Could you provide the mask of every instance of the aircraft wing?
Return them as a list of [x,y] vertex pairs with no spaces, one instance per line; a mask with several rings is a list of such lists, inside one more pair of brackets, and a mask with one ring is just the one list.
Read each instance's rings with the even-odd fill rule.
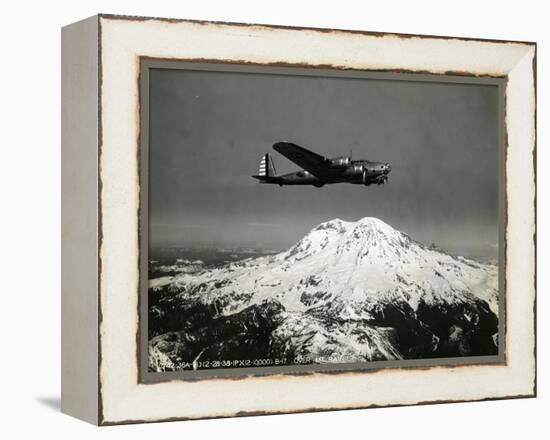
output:
[[329,162],[325,157],[292,143],[282,142],[278,142],[273,145],[273,149],[275,150],[300,167],[309,172],[319,179],[321,179],[327,175],[329,170]]

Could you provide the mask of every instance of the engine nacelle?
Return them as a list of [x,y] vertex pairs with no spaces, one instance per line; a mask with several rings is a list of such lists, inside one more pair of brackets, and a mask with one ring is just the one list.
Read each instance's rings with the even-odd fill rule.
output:
[[340,156],[342,157],[338,157],[331,159],[330,160],[330,167],[333,168],[346,168],[350,166],[351,164],[351,158],[347,156]]
[[362,169],[362,183],[367,186],[368,186],[375,181],[376,174],[374,170],[371,168],[363,166]]

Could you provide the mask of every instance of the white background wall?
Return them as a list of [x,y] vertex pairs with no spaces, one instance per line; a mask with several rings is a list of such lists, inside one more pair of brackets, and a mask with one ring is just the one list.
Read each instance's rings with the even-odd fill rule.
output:
[[[547,110],[550,104],[549,89],[550,65],[546,48],[550,47],[548,12],[543,1],[388,1],[299,2],[295,1],[212,1],[114,0],[41,2],[20,0],[3,3],[1,11],[0,136],[0,269],[2,280],[0,310],[1,369],[0,373],[1,437],[6,438],[21,437],[23,433],[37,438],[64,435],[79,438],[127,436],[142,438],[170,436],[221,439],[353,438],[364,437],[390,438],[457,439],[490,437],[498,439],[547,437],[550,430],[548,388],[548,305],[549,219],[548,194],[549,174]],[[539,316],[538,323],[539,395],[537,399],[354,411],[126,426],[97,429],[59,413],[60,355],[60,27],[98,12],[289,25],[533,41],[538,41],[538,188],[539,194],[538,230]]]

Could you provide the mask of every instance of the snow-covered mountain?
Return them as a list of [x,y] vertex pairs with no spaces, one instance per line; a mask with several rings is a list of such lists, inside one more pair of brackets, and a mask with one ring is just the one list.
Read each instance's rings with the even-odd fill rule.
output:
[[150,281],[149,297],[151,338],[150,343],[150,369],[157,371],[192,368],[207,360],[238,359],[283,359],[286,363],[353,362],[373,360],[495,354],[498,307],[498,267],[451,255],[418,243],[377,218],[365,218],[356,222],[347,222],[337,219],[320,224],[289,250],[274,255],[248,259],[215,268],[189,272]]

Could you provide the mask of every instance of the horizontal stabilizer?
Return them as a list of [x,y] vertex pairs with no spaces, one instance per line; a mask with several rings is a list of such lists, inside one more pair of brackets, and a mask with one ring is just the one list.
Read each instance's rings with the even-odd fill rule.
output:
[[260,183],[280,183],[284,180],[280,177],[274,177],[268,176],[254,175],[253,178],[260,180]]

